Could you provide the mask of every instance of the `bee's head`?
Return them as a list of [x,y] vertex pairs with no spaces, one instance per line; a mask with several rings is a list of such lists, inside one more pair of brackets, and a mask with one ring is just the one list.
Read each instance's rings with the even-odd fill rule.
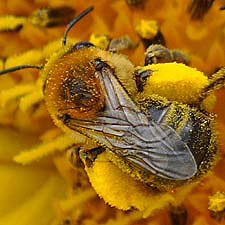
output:
[[[116,89],[123,85],[129,94],[134,95],[137,91],[135,81],[133,77],[134,66],[132,64],[126,57],[99,49],[89,42],[79,42],[75,44],[67,43],[67,35],[71,28],[83,17],[93,10],[93,7],[90,7],[85,10],[72,21],[68,25],[64,34],[63,41],[63,46],[49,58],[47,63],[43,66],[27,65],[23,65],[0,71],[0,75],[22,69],[27,68],[32,68],[41,69],[44,83],[43,88],[47,108],[51,116],[57,124],[62,122],[68,126],[69,128],[68,121],[87,120],[95,123],[97,121],[97,117],[105,110],[106,102],[106,94],[105,87],[102,83],[101,76],[102,72],[107,76],[115,76],[119,79]],[[110,91],[113,96],[114,89]]]
[[104,108],[104,96],[99,81],[96,77],[96,52],[99,50],[89,44],[81,42],[75,45],[67,52],[53,62],[46,66],[47,72],[44,93],[47,107],[51,115],[59,119],[65,117],[65,116],[76,119],[87,119],[95,118],[99,112]]
[[45,98],[47,107],[52,117],[56,119],[65,120],[65,118],[71,118],[78,119],[91,118],[95,117],[97,112],[101,111],[104,105],[104,98],[98,81],[95,76],[95,67],[94,62],[95,50],[94,45],[88,42],[79,42],[72,46],[67,46],[67,35],[71,28],[81,19],[94,9],[90,7],[85,10],[72,21],[68,25],[65,31],[63,42],[63,48],[52,56],[46,66],[45,65],[44,74],[45,79],[44,90]]

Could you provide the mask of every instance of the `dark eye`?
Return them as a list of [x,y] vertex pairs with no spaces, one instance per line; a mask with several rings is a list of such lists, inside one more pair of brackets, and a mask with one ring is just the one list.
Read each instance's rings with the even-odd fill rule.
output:
[[96,47],[91,43],[89,42],[79,42],[75,44],[72,49],[74,50],[78,50],[84,48]]

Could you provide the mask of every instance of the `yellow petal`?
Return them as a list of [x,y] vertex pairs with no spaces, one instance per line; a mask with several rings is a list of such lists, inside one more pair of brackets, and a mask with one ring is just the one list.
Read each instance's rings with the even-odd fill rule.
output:
[[[20,195],[19,189],[15,190],[20,183],[22,188],[24,188],[24,202],[20,204],[16,204],[17,197],[16,199],[11,196],[1,201],[1,205],[4,206],[4,210],[6,210],[5,203],[11,204],[15,208],[13,208],[4,215],[0,216],[0,224],[9,225],[15,224],[20,225],[46,225],[50,223],[55,217],[53,202],[62,197],[65,193],[65,189],[64,184],[61,178],[56,175],[52,174],[46,178],[46,171],[42,171],[46,179],[45,180],[38,180],[38,176],[36,177],[32,170],[25,170],[29,172],[31,176],[26,176],[26,174],[17,178],[16,182],[12,182],[12,186],[9,182],[8,185],[12,187],[10,192],[9,186],[5,191],[12,194],[14,191],[16,197]],[[26,187],[23,182],[29,182],[35,189],[35,190],[25,189]],[[38,181],[40,182],[38,186]]]

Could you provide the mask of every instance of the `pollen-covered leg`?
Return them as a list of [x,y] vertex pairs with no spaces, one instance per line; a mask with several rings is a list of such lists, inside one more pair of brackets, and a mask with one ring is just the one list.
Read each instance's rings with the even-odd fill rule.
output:
[[81,159],[85,165],[86,166],[89,168],[92,167],[94,162],[98,156],[100,154],[106,150],[101,146],[88,150],[81,150],[79,151],[79,155]]
[[222,68],[217,72],[213,74],[209,80],[209,84],[204,88],[199,98],[199,103],[203,103],[201,102],[215,90],[220,89],[220,88],[225,86],[225,67],[223,68]]

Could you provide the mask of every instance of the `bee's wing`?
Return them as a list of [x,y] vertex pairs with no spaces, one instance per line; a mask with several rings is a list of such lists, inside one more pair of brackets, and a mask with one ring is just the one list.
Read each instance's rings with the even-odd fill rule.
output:
[[174,129],[167,126],[156,123],[140,110],[133,100],[132,100],[109,68],[103,68],[103,71],[97,73],[98,78],[100,79],[101,85],[105,93],[105,98],[106,104],[105,109],[95,121],[82,120],[71,121],[70,127],[78,127],[87,128],[86,133],[89,137],[93,138],[103,144],[112,151],[118,154],[130,163],[140,168],[167,179],[180,180],[184,180],[194,176],[197,171],[197,166],[194,158],[189,148],[181,139]]

